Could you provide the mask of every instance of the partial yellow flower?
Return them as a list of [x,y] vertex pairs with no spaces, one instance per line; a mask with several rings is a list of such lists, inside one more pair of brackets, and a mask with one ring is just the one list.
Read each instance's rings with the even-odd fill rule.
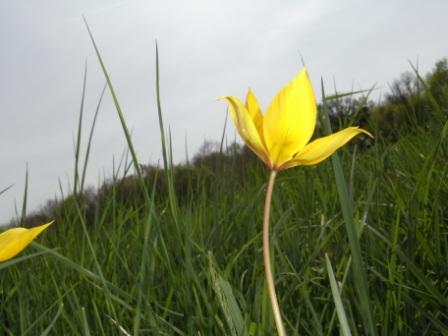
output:
[[328,136],[309,142],[314,132],[317,116],[317,107],[314,92],[305,67],[303,70],[274,97],[265,115],[263,115],[256,98],[252,91],[248,91],[245,105],[239,99],[233,96],[224,97],[228,102],[232,118],[239,133],[249,148],[272,170],[279,171],[301,165],[315,165],[328,157],[358,134],[363,133],[372,136],[368,132],[357,127],[350,127]]
[[49,222],[49,223],[39,226],[28,229],[22,227],[18,227],[7,230],[0,234],[0,262],[5,261],[14,257],[29,245],[35,237],[36,237],[50,225],[54,222]]

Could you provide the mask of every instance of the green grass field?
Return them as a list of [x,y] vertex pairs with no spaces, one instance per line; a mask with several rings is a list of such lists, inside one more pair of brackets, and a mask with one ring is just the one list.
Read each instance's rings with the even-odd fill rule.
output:
[[[131,161],[115,165],[114,180],[109,181],[92,196],[82,190],[83,165],[86,159],[76,156],[78,190],[54,206],[55,223],[25,252],[14,259],[1,264],[0,329],[6,335],[275,335],[275,328],[264,281],[261,245],[262,210],[268,171],[252,154],[238,146],[226,147],[197,159],[195,164],[176,166],[171,165],[170,146],[159,106],[164,153],[164,169],[141,169],[118,100],[114,95],[118,112],[129,147]],[[397,129],[393,141],[374,123],[364,124],[375,136],[375,140],[356,141],[316,167],[299,167],[279,174],[273,197],[271,240],[277,291],[288,335],[364,335],[372,333],[368,319],[373,319],[373,333],[380,335],[448,335],[448,144],[447,103],[440,100],[448,91],[436,96],[422,82],[418,95],[427,103],[404,108],[412,127]],[[361,255],[354,255],[347,233],[351,226],[359,240]],[[338,119],[343,127],[360,122],[359,114]],[[357,274],[356,257],[361,261],[366,282]],[[363,287],[368,297],[360,296],[357,288]],[[427,116],[424,123],[418,120],[420,112]]]

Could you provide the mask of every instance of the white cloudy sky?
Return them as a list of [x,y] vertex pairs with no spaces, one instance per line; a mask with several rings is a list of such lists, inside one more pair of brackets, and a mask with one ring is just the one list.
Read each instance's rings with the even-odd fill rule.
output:
[[[204,0],[183,1],[103,0],[0,0],[0,151],[1,155],[0,190],[12,184],[12,188],[0,197],[0,222],[6,222],[14,213],[14,201],[21,202],[27,162],[30,174],[29,195],[29,209],[35,209],[59,193],[58,179],[67,191],[68,181],[72,179],[74,160],[74,143],[81,93],[84,62],[88,62],[85,138],[104,79],[101,73],[82,19],[84,13],[92,29],[117,91],[141,161],[156,163],[160,156],[160,145],[155,102],[155,39],[159,44],[163,111],[166,124],[171,126],[175,162],[185,159],[185,138],[191,156],[205,139],[218,140],[222,130],[225,113],[224,103],[215,98],[225,94],[243,96],[250,85],[265,107],[276,91],[299,71],[301,66],[300,55],[305,59],[314,85],[318,88],[321,75],[330,88],[335,78],[339,91],[370,87],[374,84],[384,88],[401,73],[410,69],[407,61],[417,61],[422,72],[428,72],[436,60],[448,55],[448,46],[446,42],[448,1],[395,0],[358,1],[352,0],[241,1],[233,0],[220,1]],[[118,159],[125,148],[125,142],[111,99],[107,94],[100,113],[93,144],[87,184],[95,185],[100,177],[111,174],[113,158]],[[231,126],[228,138],[233,140],[234,130]]]

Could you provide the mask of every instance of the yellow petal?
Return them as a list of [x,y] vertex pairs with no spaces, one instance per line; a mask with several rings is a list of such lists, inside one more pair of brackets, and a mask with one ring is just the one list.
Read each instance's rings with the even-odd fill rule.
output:
[[29,229],[24,228],[20,227],[10,229],[0,234],[0,262],[12,258],[19,253],[30,244],[33,239],[49,226],[52,222],[46,224]]
[[262,159],[265,163],[269,165],[269,162],[264,144],[256,126],[255,125],[254,121],[245,106],[240,102],[238,98],[231,96],[224,97],[227,101],[229,106],[232,118],[237,129],[240,135],[251,150]]
[[294,158],[284,164],[280,169],[286,169],[300,165],[313,165],[318,163],[329,157],[332,154],[338,149],[344,145],[355,136],[361,133],[364,133],[372,137],[370,133],[357,127],[349,127],[345,129],[333,134],[315,140],[308,144],[300,151],[297,154]]
[[280,166],[285,162],[292,158],[292,156],[303,148],[308,143],[314,131],[317,115],[317,108],[314,94],[306,69],[303,69],[300,73],[275,96],[269,107],[264,120],[264,138],[266,143],[266,147],[270,157],[276,166]]
[[252,90],[249,89],[246,98],[246,108],[260,136],[262,137],[263,133],[263,116],[257,100],[255,96],[252,91]]

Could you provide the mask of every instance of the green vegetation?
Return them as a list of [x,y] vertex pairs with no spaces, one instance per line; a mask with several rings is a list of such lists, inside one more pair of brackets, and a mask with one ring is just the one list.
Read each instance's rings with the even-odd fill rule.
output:
[[[57,222],[21,256],[1,265],[0,330],[7,335],[273,335],[274,326],[264,281],[261,246],[261,218],[267,170],[245,147],[207,144],[191,162],[176,166],[171,165],[170,140],[162,131],[164,149],[164,167],[144,166],[138,163],[118,100],[109,82],[132,158],[128,163],[125,158],[116,166],[112,178],[95,191],[83,188],[87,155],[83,160],[76,149],[75,193],[50,203],[41,211],[19,220],[30,226],[54,218]],[[349,243],[344,224],[347,219],[343,207],[351,208],[351,220],[356,227],[368,280],[369,304],[378,335],[448,335],[448,63],[446,59],[437,63],[433,71],[423,79],[415,72],[405,75],[392,85],[390,93],[380,105],[348,94],[327,97],[326,109],[334,129],[351,125],[360,125],[375,134],[375,141],[361,138],[338,152],[348,194],[341,200],[335,177],[337,165],[328,160],[316,167],[292,169],[279,174],[273,197],[272,238],[277,292],[289,335],[364,335],[367,327],[363,315],[366,303],[357,294]],[[160,127],[164,131],[161,107],[158,103]]]

